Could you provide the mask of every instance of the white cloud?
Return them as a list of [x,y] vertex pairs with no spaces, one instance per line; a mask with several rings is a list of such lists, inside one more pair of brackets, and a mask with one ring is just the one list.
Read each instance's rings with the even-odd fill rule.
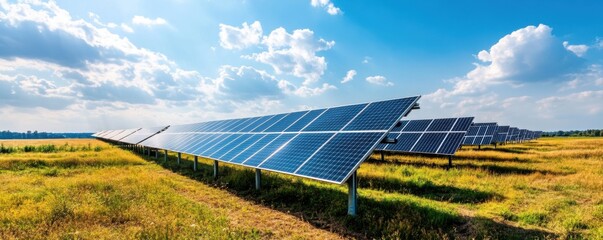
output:
[[341,9],[335,6],[331,1],[332,0],[311,0],[311,5],[314,7],[319,7],[324,8],[327,12],[328,14],[333,15],[341,14],[342,13]]
[[327,41],[323,39],[315,40],[314,36],[314,32],[308,29],[298,29],[289,34],[284,28],[277,28],[271,32],[268,36],[263,37],[262,43],[269,49],[266,51],[246,56],[244,58],[252,59],[272,66],[276,74],[287,74],[304,79],[303,85],[308,86],[320,79],[327,67],[327,63],[324,57],[315,55],[317,52],[327,50],[331,48],[335,45],[335,41]]
[[364,64],[368,64],[372,58],[367,56],[365,56],[362,62]]
[[123,31],[129,33],[133,33],[134,31],[133,29],[126,24],[124,23],[123,22],[120,26]]
[[366,78],[366,81],[372,84],[384,86],[393,86],[394,84],[386,79],[384,76],[376,75],[378,76],[370,76]]
[[132,18],[132,24],[137,25],[141,25],[149,27],[154,26],[163,25],[167,25],[168,23],[165,19],[158,17],[154,19],[153,19],[146,17],[137,15]]
[[258,70],[252,67],[246,66],[237,67],[231,66],[222,66],[219,71],[219,77],[214,80],[215,89],[218,94],[217,97],[225,97],[237,100],[251,100],[259,98],[279,98],[283,92],[279,86],[279,81],[274,77],[264,71]]
[[572,52],[566,49],[563,45],[552,33],[552,29],[545,25],[541,24],[537,26],[529,26],[515,31],[503,37],[488,50],[482,50],[477,55],[477,59],[484,63],[476,63],[475,68],[464,76],[452,80],[455,84],[452,90],[440,89],[426,97],[440,99],[444,97],[481,93],[485,92],[490,87],[503,84],[513,86],[518,86],[525,82],[556,81],[564,81],[568,74],[583,68],[582,61]]
[[448,80],[454,84],[450,89],[441,88],[423,97],[421,112],[437,112],[446,116],[472,115],[476,117],[476,121],[494,121],[526,128],[549,130],[554,126],[567,129],[577,125],[592,125],[593,119],[603,119],[603,111],[599,105],[603,95],[597,82],[603,78],[602,67],[597,64],[587,64],[588,60],[580,57],[588,51],[588,47],[565,43],[553,35],[550,27],[542,24],[538,26],[529,26],[515,31],[503,37],[488,50],[479,51],[476,57],[479,61],[472,70],[464,76]]
[[568,41],[564,41],[563,44],[563,45],[567,50],[572,52],[578,56],[579,57],[581,57],[585,55],[589,48],[587,45],[570,45]]
[[546,116],[550,118],[571,116],[574,118],[577,116],[586,116],[599,114],[603,112],[603,105],[599,103],[603,102],[603,90],[599,90],[597,91],[584,91],[562,96],[553,96],[541,99],[537,103],[540,111]]
[[302,97],[308,97],[320,95],[330,90],[338,89],[336,87],[327,83],[323,83],[321,86],[315,87],[304,86],[304,85],[300,86],[296,86],[290,82],[285,80],[280,80],[279,83],[279,87],[287,94],[294,95]]
[[228,49],[243,49],[255,45],[259,44],[263,33],[261,24],[257,20],[250,25],[248,25],[245,21],[240,29],[236,27],[224,24],[219,24],[220,30],[219,34],[220,40],[220,44],[223,48]]
[[341,81],[342,85],[344,83],[350,82],[349,81],[353,80],[353,79],[356,75],[357,74],[356,70],[354,70],[352,69],[347,72],[345,76]]

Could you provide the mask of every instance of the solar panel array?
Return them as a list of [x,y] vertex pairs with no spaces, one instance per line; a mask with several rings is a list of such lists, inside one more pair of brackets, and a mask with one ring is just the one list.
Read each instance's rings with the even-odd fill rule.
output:
[[487,145],[492,144],[496,135],[498,126],[497,123],[474,123],[469,129],[466,134],[463,141],[463,145]]
[[498,126],[497,133],[495,140],[496,143],[505,143],[509,134],[510,128],[510,126]]
[[[224,162],[335,183],[343,183],[367,157],[401,118],[409,113],[419,99],[415,97],[321,109],[247,118],[205,122],[183,125],[174,125],[137,143],[142,146],[179,152],[213,159]],[[149,130],[141,129],[123,139],[123,142],[134,144],[143,137],[138,138],[141,132],[145,136],[157,129]]]
[[462,118],[428,119],[418,120],[406,120],[402,121],[388,134],[388,138],[398,140],[394,143],[381,143],[375,150],[396,152],[415,153],[445,155],[453,155],[460,146],[464,136],[472,123],[474,117],[464,117]]
[[509,134],[507,138],[507,142],[514,142],[519,140],[519,129],[516,127],[510,127],[509,132]]

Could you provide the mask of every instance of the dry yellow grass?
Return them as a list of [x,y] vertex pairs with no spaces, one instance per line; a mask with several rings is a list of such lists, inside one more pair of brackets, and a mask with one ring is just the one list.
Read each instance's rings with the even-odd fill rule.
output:
[[175,164],[175,154],[170,153],[170,160],[147,158],[95,140],[67,140],[0,141],[5,146],[37,145],[80,146],[73,152],[68,146],[49,153],[33,152],[17,152],[0,156],[0,238],[192,238],[216,239],[231,238],[317,239],[358,238],[444,239],[449,238],[525,239],[572,238],[603,239],[603,138],[550,138],[526,143],[483,148],[463,147],[453,161],[454,167],[447,171],[447,158],[388,154],[383,162],[376,154],[359,168],[359,215],[354,218],[346,217],[347,187],[278,174],[264,172],[262,191],[253,191],[253,172],[246,168],[221,164],[219,180],[212,179],[211,160],[201,159],[198,173],[191,170],[191,156],[185,155],[183,164]]
[[2,141],[6,146],[43,145],[48,144],[85,146],[89,144],[102,147],[101,151],[61,151],[50,153],[22,153],[0,154],[0,239],[44,239],[73,238],[96,239],[164,238],[241,239],[258,238],[301,239],[316,238],[331,239],[339,236],[316,228],[292,216],[248,201],[230,193],[166,170],[132,153],[95,140],[37,140],[33,141]]

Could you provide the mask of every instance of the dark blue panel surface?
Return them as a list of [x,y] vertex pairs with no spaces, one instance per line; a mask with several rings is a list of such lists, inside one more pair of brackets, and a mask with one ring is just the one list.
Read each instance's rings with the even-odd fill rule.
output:
[[263,123],[261,124],[256,128],[251,131],[253,132],[263,132],[268,128],[275,124],[280,120],[288,114],[277,114],[279,115],[274,115],[269,119]]
[[205,147],[206,150],[200,153],[200,155],[204,156],[209,157],[214,153],[221,149],[226,145],[232,141],[240,136],[240,134],[225,134],[220,140],[213,143],[212,144]]
[[264,137],[267,135],[261,134],[249,134],[244,136],[246,137],[244,138],[239,139],[240,143],[233,146],[231,145],[229,146],[230,150],[226,151],[223,155],[216,157],[219,159],[221,159],[225,161],[230,161],[235,157]]
[[475,142],[475,137],[468,137],[468,136],[464,138],[463,144],[466,145],[473,145],[474,140]]
[[287,132],[293,132],[300,131],[319,116],[327,109],[319,109],[317,110],[312,110],[310,111],[305,115],[285,130]]
[[242,164],[249,166],[256,167],[269,157],[290,140],[298,134],[282,134],[265,146],[252,155],[247,159]]
[[405,98],[388,101],[374,102],[369,104],[344,130],[348,131],[357,130],[387,130],[398,120],[415,104],[416,98]]
[[241,163],[243,162],[267,145],[279,136],[279,134],[269,134],[265,135],[260,139],[239,153],[238,155],[233,157],[230,161],[230,162],[237,163]]
[[240,130],[240,132],[250,132],[267,121],[273,117],[273,115],[268,115],[270,116],[265,116],[259,117],[253,118],[255,119],[257,118],[257,120]]
[[395,144],[388,144],[387,150],[398,151],[406,151],[406,152],[410,151],[413,146],[418,139],[420,138],[421,134],[422,133],[408,133],[402,132],[397,138],[397,143]]
[[330,133],[319,133],[315,134],[300,134],[294,138],[261,164],[259,167],[285,172],[292,173],[321,146],[334,134]]
[[217,135],[211,134],[191,134],[190,137],[189,141],[185,144],[183,149],[180,151],[187,153],[192,154],[196,151],[202,146],[206,144],[216,136]]
[[459,118],[458,120],[452,129],[452,131],[468,131],[472,123],[474,118],[472,117],[466,117],[464,118]]
[[399,124],[398,124],[389,132],[398,132],[402,131],[403,128],[407,125],[409,121],[407,120],[402,120],[404,121],[400,121]]
[[339,131],[355,117],[367,104],[360,104],[358,105],[353,105],[333,108],[327,109],[325,113],[324,113],[302,130],[305,131]]
[[294,112],[289,114],[285,117],[281,119],[276,123],[270,127],[265,130],[264,132],[282,132],[305,115],[305,114],[309,112],[310,111],[303,111],[299,112]]
[[440,143],[442,143],[447,134],[445,133],[424,133],[418,141],[411,151],[413,152],[432,153],[436,153],[439,147]]
[[372,149],[375,144],[381,140],[384,134],[372,132],[373,133],[339,133],[334,137],[296,172],[296,174],[335,182],[342,182],[352,171],[360,163],[359,159],[363,159]]
[[409,122],[405,128],[402,130],[405,132],[421,132],[426,130],[429,125],[432,121],[432,119],[427,119],[425,120],[417,120]]
[[450,131],[455,123],[457,119],[458,118],[447,118],[445,119],[436,119],[432,122],[427,130],[428,131]]
[[477,126],[471,126],[467,132],[467,136],[473,136],[478,135],[478,130],[481,128]]
[[451,155],[455,153],[460,146],[464,135],[464,133],[449,133],[437,152],[439,154]]

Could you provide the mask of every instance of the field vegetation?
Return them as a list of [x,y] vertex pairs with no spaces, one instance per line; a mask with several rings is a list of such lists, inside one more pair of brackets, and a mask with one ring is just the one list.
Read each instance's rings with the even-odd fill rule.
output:
[[221,163],[219,178],[213,179],[212,161],[201,158],[199,171],[192,172],[192,156],[184,155],[181,164],[176,163],[176,154],[170,152],[168,162],[161,156],[157,159],[139,154],[96,140],[62,140],[0,141],[0,239],[94,238],[127,239],[190,238],[213,239],[334,239],[338,238],[419,239],[603,239],[603,138],[545,138],[536,141],[492,147],[463,147],[453,159],[453,169],[446,169],[447,159],[440,157],[386,154],[384,162],[376,153],[359,168],[359,184],[358,217],[347,217],[347,187],[263,171],[262,190],[254,191],[254,171],[248,169]]

